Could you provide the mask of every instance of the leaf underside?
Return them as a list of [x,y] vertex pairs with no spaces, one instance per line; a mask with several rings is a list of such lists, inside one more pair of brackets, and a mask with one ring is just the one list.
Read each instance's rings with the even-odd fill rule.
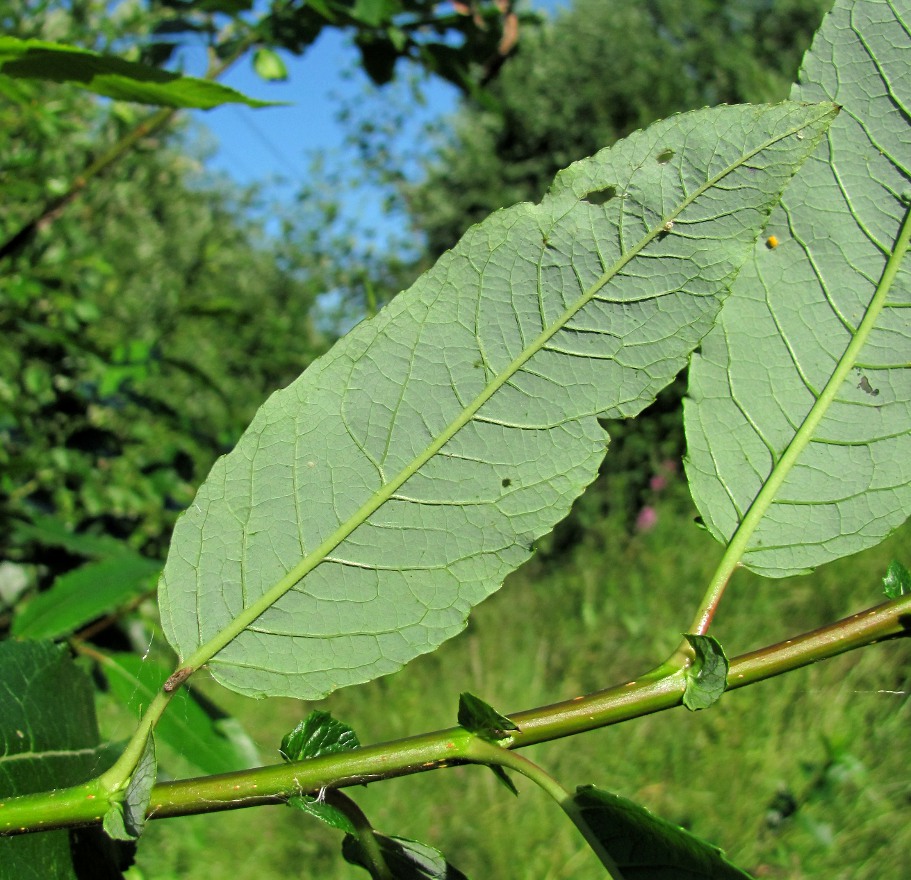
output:
[[[788,187],[767,228],[779,242],[774,248],[757,243],[699,356],[694,357],[685,409],[690,487],[705,523],[720,541],[728,542],[825,387],[875,301],[873,296],[893,249],[909,203],[902,197],[911,177],[911,51],[911,4],[839,0],[816,36],[791,97],[798,101],[835,101],[844,107],[820,146]],[[911,509],[911,296],[908,266],[900,267],[857,360],[749,542],[742,562],[763,575],[783,578],[877,544],[904,521]]]
[[663,121],[562,172],[540,205],[519,204],[472,228],[434,267],[372,320],[358,326],[293,384],[269,398],[233,452],[219,461],[176,528],[159,593],[165,634],[180,656],[205,662],[217,680],[241,693],[311,698],[394,671],[463,629],[468,612],[531,555],[534,542],[566,515],[572,502],[595,477],[609,440],[597,419],[634,416],[677,374],[715,319],[719,306],[780,192],[837,110],[833,106],[779,105],[700,110]]

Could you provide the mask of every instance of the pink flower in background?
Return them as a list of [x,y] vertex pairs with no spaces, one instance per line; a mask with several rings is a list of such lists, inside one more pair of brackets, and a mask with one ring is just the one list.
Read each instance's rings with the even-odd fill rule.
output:
[[650,489],[655,492],[661,492],[667,485],[667,477],[662,474],[657,474],[651,477],[649,484]]
[[640,511],[636,519],[635,526],[636,531],[641,532],[645,532],[650,530],[656,525],[658,518],[657,512],[654,507],[646,504]]

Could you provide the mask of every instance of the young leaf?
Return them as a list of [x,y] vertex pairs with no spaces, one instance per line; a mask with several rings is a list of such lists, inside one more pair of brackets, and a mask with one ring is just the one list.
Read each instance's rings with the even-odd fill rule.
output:
[[[0,798],[78,784],[105,768],[95,715],[91,684],[87,678],[73,663],[66,648],[46,642],[5,641],[0,644],[0,769]],[[52,831],[39,834],[8,838],[0,837],[0,875],[18,878],[75,878],[68,832]]]
[[686,682],[683,700],[683,704],[692,711],[708,708],[719,700],[724,692],[727,684],[728,661],[719,642],[714,637],[691,634],[685,634],[686,639],[694,649],[696,656],[694,664],[686,670]]
[[893,560],[888,567],[886,575],[883,580],[884,592],[887,597],[891,599],[895,599],[907,594],[911,594],[911,574],[905,566],[896,560]]
[[459,724],[467,730],[490,741],[495,742],[509,738],[508,731],[520,729],[512,720],[498,712],[491,706],[479,698],[468,692],[464,692],[459,697],[458,720]]
[[[159,745],[170,747],[201,774],[226,773],[251,767],[259,763],[255,745],[247,734],[236,723],[232,725],[214,718],[212,708],[200,703],[193,691],[182,687],[172,694],[169,710],[158,723],[155,735]],[[135,654],[117,653],[104,656],[101,661],[102,671],[114,696],[139,718],[160,688],[169,671],[167,667],[151,659],[143,659]]]
[[141,836],[146,820],[146,816],[157,774],[157,764],[155,754],[154,738],[150,735],[147,740],[142,756],[131,777],[123,801],[113,803],[104,817],[103,826],[107,834],[115,840],[136,840]]
[[727,544],[750,516],[737,539],[745,541],[744,565],[774,578],[802,572],[876,544],[903,522],[911,509],[911,396],[908,391],[911,359],[909,267],[901,262],[910,232],[902,194],[908,186],[911,90],[908,69],[909,40],[906,4],[839,0],[817,34],[791,97],[804,101],[834,100],[844,107],[818,152],[809,159],[787,189],[768,226],[780,241],[774,249],[757,244],[714,328],[693,361],[685,406],[689,483],[700,511],[714,537]]
[[[384,860],[392,875],[393,880],[469,880],[464,874],[448,863],[441,853],[431,846],[412,840],[375,834]],[[356,837],[349,835],[344,839],[342,853],[347,862],[364,868],[370,872],[370,862],[363,852],[360,842]]]
[[592,786],[580,786],[573,797],[574,807],[597,844],[606,850],[624,880],[732,880],[750,880],[749,876],[726,860],[721,850],[698,838],[681,828],[655,816],[643,807],[619,796],[602,791]]
[[318,819],[333,828],[344,831],[348,834],[355,835],[356,830],[350,819],[338,808],[316,797],[305,795],[301,796],[293,796],[287,800],[287,805],[300,810]]
[[260,47],[253,54],[253,67],[258,76],[267,81],[283,81],[288,78],[287,69],[280,55],[271,49]]
[[74,84],[91,92],[114,99],[167,107],[208,109],[228,103],[242,103],[252,107],[270,106],[275,103],[252,99],[230,88],[211,81],[182,76],[153,67],[67,45],[37,40],[24,40],[9,36],[0,36],[0,74],[13,77]]
[[608,440],[597,419],[635,416],[675,376],[713,322],[727,290],[785,184],[838,111],[833,105],[786,104],[705,109],[665,120],[562,172],[540,205],[519,204],[476,226],[422,278],[372,320],[363,322],[291,385],[268,399],[233,452],[219,461],[176,527],[159,592],[164,631],[185,665],[205,664],[220,682],[242,693],[316,699],[336,688],[390,673],[463,629],[469,609],[499,587],[506,575],[530,557],[534,542],[566,514],[572,501],[596,475]]
[[288,734],[282,740],[280,752],[285,761],[297,761],[354,750],[361,746],[356,734],[352,728],[332,717],[330,713],[319,710],[314,710]]
[[13,620],[12,633],[20,638],[53,639],[68,635],[94,619],[116,609],[130,599],[154,587],[154,578],[161,570],[161,563],[134,553],[122,553],[117,556],[86,564],[57,578],[49,589],[35,597]]

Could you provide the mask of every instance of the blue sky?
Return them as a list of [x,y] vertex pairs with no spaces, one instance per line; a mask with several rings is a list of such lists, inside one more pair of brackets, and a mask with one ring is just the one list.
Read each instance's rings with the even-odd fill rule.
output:
[[[262,99],[289,102],[289,106],[258,109],[233,104],[196,114],[195,119],[211,132],[215,150],[206,165],[211,171],[226,173],[239,183],[266,183],[280,174],[288,183],[271,186],[270,193],[278,199],[291,198],[298,185],[310,176],[311,158],[315,152],[326,151],[339,155],[343,148],[346,131],[337,118],[341,101],[357,101],[364,92],[368,79],[357,66],[358,52],[350,43],[350,37],[333,29],[327,29],[316,43],[301,57],[282,55],[290,73],[286,83],[264,82],[254,73],[249,58],[239,62],[221,81],[245,93]],[[415,113],[414,124],[451,113],[457,105],[457,90],[442,81],[432,79],[424,88],[427,106]],[[548,12],[569,4],[569,0],[527,0],[526,6]],[[379,217],[381,193],[365,192],[361,197],[368,200],[376,198],[375,214]]]

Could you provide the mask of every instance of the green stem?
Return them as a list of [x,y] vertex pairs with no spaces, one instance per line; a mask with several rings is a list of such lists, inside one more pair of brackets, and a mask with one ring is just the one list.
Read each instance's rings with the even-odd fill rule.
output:
[[[752,503],[729,543],[722,559],[711,580],[689,631],[696,634],[704,634],[708,629],[723,594],[732,575],[747,550],[750,539],[771,505],[792,468],[817,431],[818,427],[858,359],[861,351],[876,324],[911,240],[911,208],[906,213],[893,250],[887,261],[876,289],[864,316],[828,381]],[[682,647],[675,656],[687,656],[686,649]]]
[[[148,817],[156,818],[212,812],[283,802],[292,795],[326,788],[342,788],[390,777],[408,775],[472,761],[471,752],[474,736],[459,727],[339,754],[222,775],[162,783],[154,788]],[[510,750],[607,726],[680,705],[685,684],[682,669],[663,676],[657,673],[587,696],[510,715],[520,729],[511,733]],[[790,640],[734,658],[730,663],[727,690],[740,688],[863,646],[911,634],[911,596],[904,596]],[[100,822],[107,808],[109,793],[98,779],[81,786],[9,799],[0,804],[0,833],[10,834]]]
[[327,802],[343,813],[351,822],[355,829],[363,854],[371,865],[371,874],[381,880],[395,880],[384,857],[372,826],[364,813],[354,801],[342,792],[330,790],[326,794],[325,798]]
[[484,740],[476,736],[468,749],[468,754],[476,763],[498,766],[511,769],[525,776],[534,782],[554,800],[578,829],[606,869],[613,880],[625,880],[618,866],[585,820],[572,794],[541,767],[528,759],[507,749]]

